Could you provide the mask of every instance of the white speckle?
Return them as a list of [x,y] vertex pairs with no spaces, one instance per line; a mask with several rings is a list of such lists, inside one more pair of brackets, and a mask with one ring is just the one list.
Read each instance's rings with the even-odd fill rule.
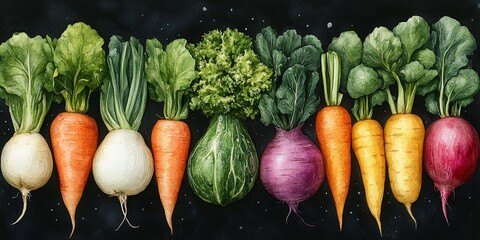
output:
[[243,228],[243,226],[239,226],[239,229],[242,230]]
[[262,230],[262,227],[260,225],[259,230]]
[[144,14],[142,12],[141,17],[144,17]]
[[323,222],[324,220],[322,217],[321,221]]
[[54,211],[52,207],[50,210],[52,213]]
[[85,220],[85,217],[83,217],[80,219]]
[[327,28],[331,28],[333,26],[332,22],[328,22],[327,24]]
[[97,211],[98,209],[99,208],[95,207],[94,210]]
[[55,219],[55,222],[58,222],[58,219]]
[[327,213],[328,211],[326,208],[325,212]]
[[478,2],[477,7],[480,8],[480,3],[479,4]]
[[392,202],[388,201],[388,205],[389,204]]
[[183,216],[182,218],[180,218],[181,221],[185,221],[184,220]]
[[188,194],[184,194],[185,198],[187,195]]
[[213,22],[217,22],[216,21],[215,17],[214,19],[212,19]]
[[257,204],[260,204],[260,201],[257,201]]
[[328,192],[325,192],[325,195],[328,195]]
[[188,204],[191,205],[192,203],[193,202],[189,201]]
[[349,214],[352,215],[353,213],[354,212],[350,211]]
[[300,14],[296,15],[299,17],[302,15]]
[[269,210],[265,209],[264,208],[264,212],[267,212]]
[[394,218],[395,219],[397,219],[396,215]]
[[230,12],[233,12],[234,9],[232,8],[230,8]]
[[471,195],[470,197],[469,195],[468,199],[472,199]]
[[263,18],[262,22],[264,23],[265,21]]
[[431,200],[428,200],[429,203],[431,203]]
[[166,26],[169,26],[169,23],[167,23]]
[[163,31],[163,27],[159,29],[161,30],[162,31]]
[[143,211],[145,211],[145,209],[143,208],[140,209]]
[[309,28],[310,25],[308,24],[306,24],[306,28]]
[[356,221],[359,221],[359,218],[356,218]]
[[248,29],[249,28],[245,27],[244,30],[247,31]]
[[358,207],[359,207],[359,204],[355,205]]
[[207,7],[203,7],[202,10],[204,12],[206,12],[208,10]]
[[153,205],[153,202],[150,202],[150,205]]
[[360,190],[358,193],[357,191],[357,195],[360,195],[361,194]]

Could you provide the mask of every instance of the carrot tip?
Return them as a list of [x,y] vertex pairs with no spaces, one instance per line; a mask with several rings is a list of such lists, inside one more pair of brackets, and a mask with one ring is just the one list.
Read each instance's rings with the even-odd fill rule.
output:
[[415,226],[415,229],[417,229],[417,222],[412,212],[411,207],[411,203],[404,203],[405,207],[406,207],[407,211],[414,222]]
[[21,214],[16,221],[11,224],[11,225],[15,225],[17,223],[22,219],[26,212],[27,206],[27,200],[30,196],[30,191],[28,189],[24,188],[20,189],[22,196],[23,205]]
[[70,214],[71,221],[72,225],[72,229],[69,237],[71,239],[73,235],[75,228],[76,223],[75,220],[75,216]]
[[378,216],[375,216],[375,217],[377,224],[379,230],[380,236],[383,236],[382,229],[382,227],[380,219]]

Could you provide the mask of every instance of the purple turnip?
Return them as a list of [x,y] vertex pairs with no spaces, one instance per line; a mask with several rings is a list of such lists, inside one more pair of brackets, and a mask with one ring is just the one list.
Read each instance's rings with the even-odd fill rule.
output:
[[431,124],[427,131],[425,140],[424,155],[424,163],[426,172],[433,181],[435,186],[440,192],[444,216],[448,224],[446,208],[448,198],[451,192],[457,187],[468,181],[473,175],[477,166],[478,161],[480,144],[478,135],[472,125],[465,120],[459,117],[445,117],[437,120]]
[[261,158],[260,171],[260,178],[267,191],[277,199],[287,203],[289,207],[289,215],[291,211],[298,215],[297,207],[299,203],[306,200],[314,195],[322,183],[325,175],[322,154],[315,144],[302,133],[301,125],[289,131],[277,128],[276,134],[274,138],[267,146]]

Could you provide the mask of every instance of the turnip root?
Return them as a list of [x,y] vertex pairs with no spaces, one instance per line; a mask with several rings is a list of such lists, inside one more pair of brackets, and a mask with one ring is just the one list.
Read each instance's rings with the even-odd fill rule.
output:
[[477,166],[480,146],[478,136],[475,130],[470,123],[463,119],[458,117],[444,117],[433,122],[427,130],[425,141],[424,162],[426,172],[433,181],[435,186],[440,192],[444,216],[448,224],[446,207],[448,198],[451,192],[457,187],[468,181],[473,175]]
[[26,212],[27,204],[27,198],[30,194],[30,191],[35,190],[45,185],[51,177],[53,166],[52,154],[46,141],[40,133],[21,133],[13,136],[4,146],[1,155],[1,172],[7,182],[21,192],[23,201],[23,207],[20,217],[11,225],[13,225],[20,221]]
[[143,191],[151,181],[154,172],[153,163],[153,158],[150,149],[147,147],[143,138],[137,131],[126,129],[120,129],[109,132],[97,150],[93,162],[93,174],[95,181],[101,190],[105,193],[112,196],[117,196],[119,200],[124,218],[118,228],[122,225],[125,220],[132,227],[127,217],[127,196],[136,195]]
[[287,203],[289,207],[289,214],[292,211],[299,216],[297,208],[299,203],[308,199],[314,195],[322,183],[325,175],[322,155],[314,143],[301,132],[301,124],[295,128],[289,131],[278,129],[274,139],[268,144],[261,158],[260,171],[260,178],[266,190],[276,198]]

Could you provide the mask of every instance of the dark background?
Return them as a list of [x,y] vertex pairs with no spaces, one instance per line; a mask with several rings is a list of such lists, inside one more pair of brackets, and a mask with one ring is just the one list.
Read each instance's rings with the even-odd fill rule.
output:
[[[325,48],[335,36],[346,30],[355,30],[362,39],[376,27],[382,25],[392,29],[399,21],[406,21],[411,15],[421,15],[431,24],[446,15],[456,18],[480,40],[480,2],[472,0],[462,1],[422,1],[374,0],[352,1],[342,0],[320,1],[195,1],[148,1],[106,0],[91,1],[31,0],[0,0],[0,41],[4,42],[15,32],[27,32],[31,37],[38,34],[59,37],[68,24],[83,21],[92,26],[107,41],[113,33],[126,37],[135,36],[143,42],[147,39],[155,37],[165,44],[179,37],[185,38],[190,42],[197,42],[203,33],[216,28],[236,27],[253,37],[262,28],[271,24],[279,33],[294,27],[301,34],[315,34],[322,42]],[[334,206],[326,181],[315,196],[299,205],[304,219],[315,227],[306,226],[293,214],[286,223],[288,207],[268,194],[258,180],[251,192],[243,199],[227,207],[215,206],[204,202],[194,195],[185,178],[173,217],[175,232],[170,236],[158,195],[154,180],[143,193],[128,198],[128,216],[133,225],[141,225],[137,230],[124,224],[118,231],[114,231],[123,218],[117,198],[105,195],[96,185],[91,174],[77,210],[77,227],[72,239],[380,239],[376,224],[367,207],[357,162],[353,157],[350,193],[345,206],[343,231],[339,232]],[[425,174],[419,200],[413,204],[413,211],[419,224],[417,229],[401,204],[394,199],[387,180],[382,209],[383,239],[480,239],[480,170],[477,169],[474,178],[456,190],[455,198],[451,195],[448,213],[451,226],[447,225],[442,214],[438,190],[434,189],[432,182]],[[13,226],[9,225],[19,216],[21,209],[21,198],[14,198],[19,192],[0,178],[0,239],[67,239],[70,232],[70,221],[60,195],[58,178],[55,167],[51,179],[43,188],[33,191],[24,220]],[[260,155],[274,134],[274,127],[264,127],[257,118],[253,121],[245,121]],[[149,100],[140,131],[150,147],[150,131],[162,110],[161,105]],[[200,112],[192,112],[187,120],[192,132],[192,147],[207,127],[208,121]],[[13,134],[13,127],[4,102],[0,100],[0,143],[1,147]],[[464,110],[463,116],[480,131],[479,97],[475,102]],[[97,120],[102,141],[107,131],[100,117],[98,104],[99,98],[97,92],[92,95],[89,113]],[[45,120],[41,133],[50,143],[49,129],[51,120],[65,108],[63,104],[53,105]],[[424,112],[424,98],[418,97],[415,103],[414,113],[419,114],[427,126],[437,117]],[[390,113],[386,105],[376,109],[374,117],[384,124]],[[304,125],[304,132],[314,141],[313,117]],[[480,71],[479,51],[472,57],[474,70]],[[352,100],[346,96],[341,104],[348,109],[352,107]]]

